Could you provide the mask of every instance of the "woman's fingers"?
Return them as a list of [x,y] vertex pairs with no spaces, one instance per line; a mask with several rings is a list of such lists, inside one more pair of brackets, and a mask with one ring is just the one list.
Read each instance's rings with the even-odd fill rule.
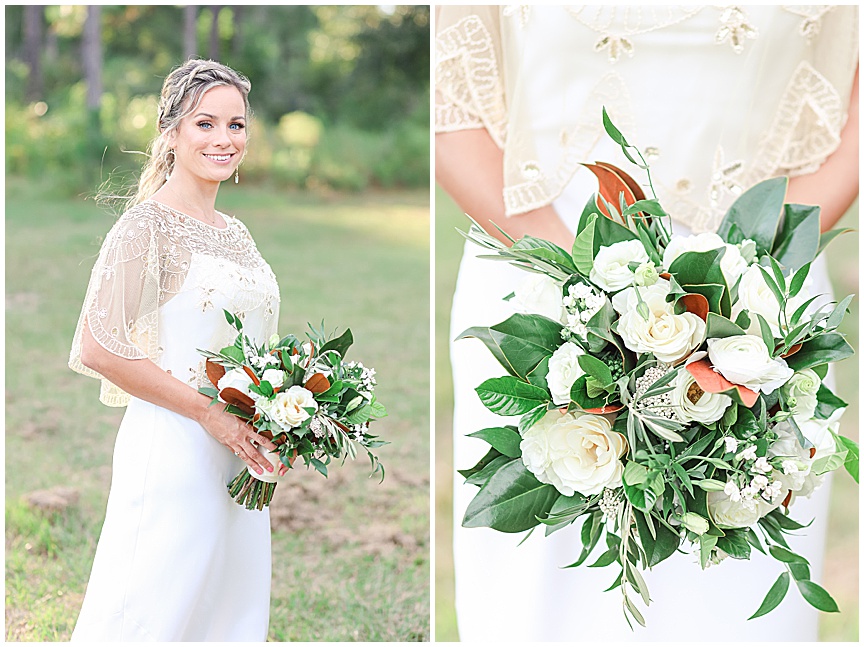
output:
[[250,431],[247,435],[248,435],[249,440],[260,446],[261,446],[268,450],[272,451],[277,449],[276,445],[270,440],[261,435],[254,431]]

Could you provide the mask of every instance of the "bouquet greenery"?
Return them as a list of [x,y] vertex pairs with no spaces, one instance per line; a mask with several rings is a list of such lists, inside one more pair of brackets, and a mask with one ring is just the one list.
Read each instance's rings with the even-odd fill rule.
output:
[[[198,349],[206,358],[206,373],[213,386],[202,387],[198,391],[225,405],[226,411],[246,421],[278,447],[278,453],[263,454],[276,466],[279,461],[290,468],[295,458],[301,458],[326,477],[331,459],[356,458],[355,444],[365,448],[373,466],[373,474],[379,473],[384,479],[384,467],[370,450],[388,444],[369,433],[370,423],[387,415],[386,409],[375,397],[375,371],[359,362],[346,362],[344,358],[354,340],[350,328],[336,338],[328,338],[324,330],[311,327],[305,343],[292,334],[282,338],[276,334],[262,346],[256,346],[242,331],[242,320],[225,310],[226,319],[238,332],[235,342],[217,353]],[[231,497],[248,509],[262,509],[270,504],[276,485],[275,475],[253,473],[247,467],[228,486]]]
[[[796,497],[808,496],[828,472],[844,466],[858,481],[858,444],[838,434],[838,419],[846,405],[823,381],[830,363],[852,356],[853,350],[837,330],[852,296],[835,303],[808,292],[810,263],[840,231],[820,234],[818,207],[784,203],[787,178],[771,178],[742,193],[729,210],[716,233],[673,237],[667,212],[627,174],[608,163],[585,164],[599,179],[599,190],[585,206],[571,251],[530,235],[504,245],[473,221],[466,238],[491,251],[485,258],[507,261],[531,273],[508,297],[518,312],[496,326],[468,328],[459,338],[480,338],[509,375],[486,380],[475,389],[487,409],[514,422],[470,433],[492,447],[475,466],[459,472],[479,490],[465,512],[463,525],[517,533],[543,525],[547,535],[581,519],[581,554],[572,566],[583,564],[605,535],[605,549],[591,566],[619,566],[612,588],[621,588],[625,618],[646,624],[630,592],[650,603],[641,570],[655,566],[679,550],[696,552],[703,569],[728,557],[748,560],[753,550],[772,555],[784,568],[751,618],[767,614],[783,600],[792,579],[808,603],[823,611],[838,611],[832,596],[810,579],[808,559],[791,551],[783,535],[806,527],[789,516]],[[603,111],[604,128],[629,159],[651,177],[646,162]]]

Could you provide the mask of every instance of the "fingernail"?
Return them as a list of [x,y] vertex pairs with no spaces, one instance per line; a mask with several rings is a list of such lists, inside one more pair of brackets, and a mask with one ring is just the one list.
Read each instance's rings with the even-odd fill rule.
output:
[[263,470],[260,468],[256,468],[257,473],[259,474],[263,474]]
[[272,472],[273,471],[273,467],[272,466],[268,466],[267,468],[269,472]]

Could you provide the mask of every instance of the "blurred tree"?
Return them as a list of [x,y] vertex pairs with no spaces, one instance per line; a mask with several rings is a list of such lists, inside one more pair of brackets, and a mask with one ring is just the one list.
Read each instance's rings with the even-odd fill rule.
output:
[[220,45],[219,22],[219,14],[221,10],[221,6],[215,5],[210,5],[211,19],[208,57],[212,60],[220,60]]
[[101,19],[101,5],[90,5],[88,9],[84,29],[82,45],[82,52],[83,66],[87,88],[86,107],[91,111],[98,113],[102,92],[102,42]]
[[28,77],[25,97],[30,101],[37,101],[43,97],[44,90],[41,60],[43,41],[43,7],[39,5],[25,5],[23,15],[23,57],[28,69]]
[[187,60],[197,55],[197,35],[196,30],[197,6],[193,5],[185,5],[183,15],[184,15],[183,42],[183,57]]

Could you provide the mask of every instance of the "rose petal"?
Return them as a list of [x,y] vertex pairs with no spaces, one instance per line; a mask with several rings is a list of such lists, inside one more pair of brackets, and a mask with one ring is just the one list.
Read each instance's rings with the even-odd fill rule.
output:
[[743,386],[734,384],[729,381],[719,373],[714,371],[709,359],[704,359],[699,361],[688,364],[685,367],[695,379],[700,388],[709,393],[722,393],[736,388],[740,399],[748,408],[753,406],[758,398],[759,394]]

